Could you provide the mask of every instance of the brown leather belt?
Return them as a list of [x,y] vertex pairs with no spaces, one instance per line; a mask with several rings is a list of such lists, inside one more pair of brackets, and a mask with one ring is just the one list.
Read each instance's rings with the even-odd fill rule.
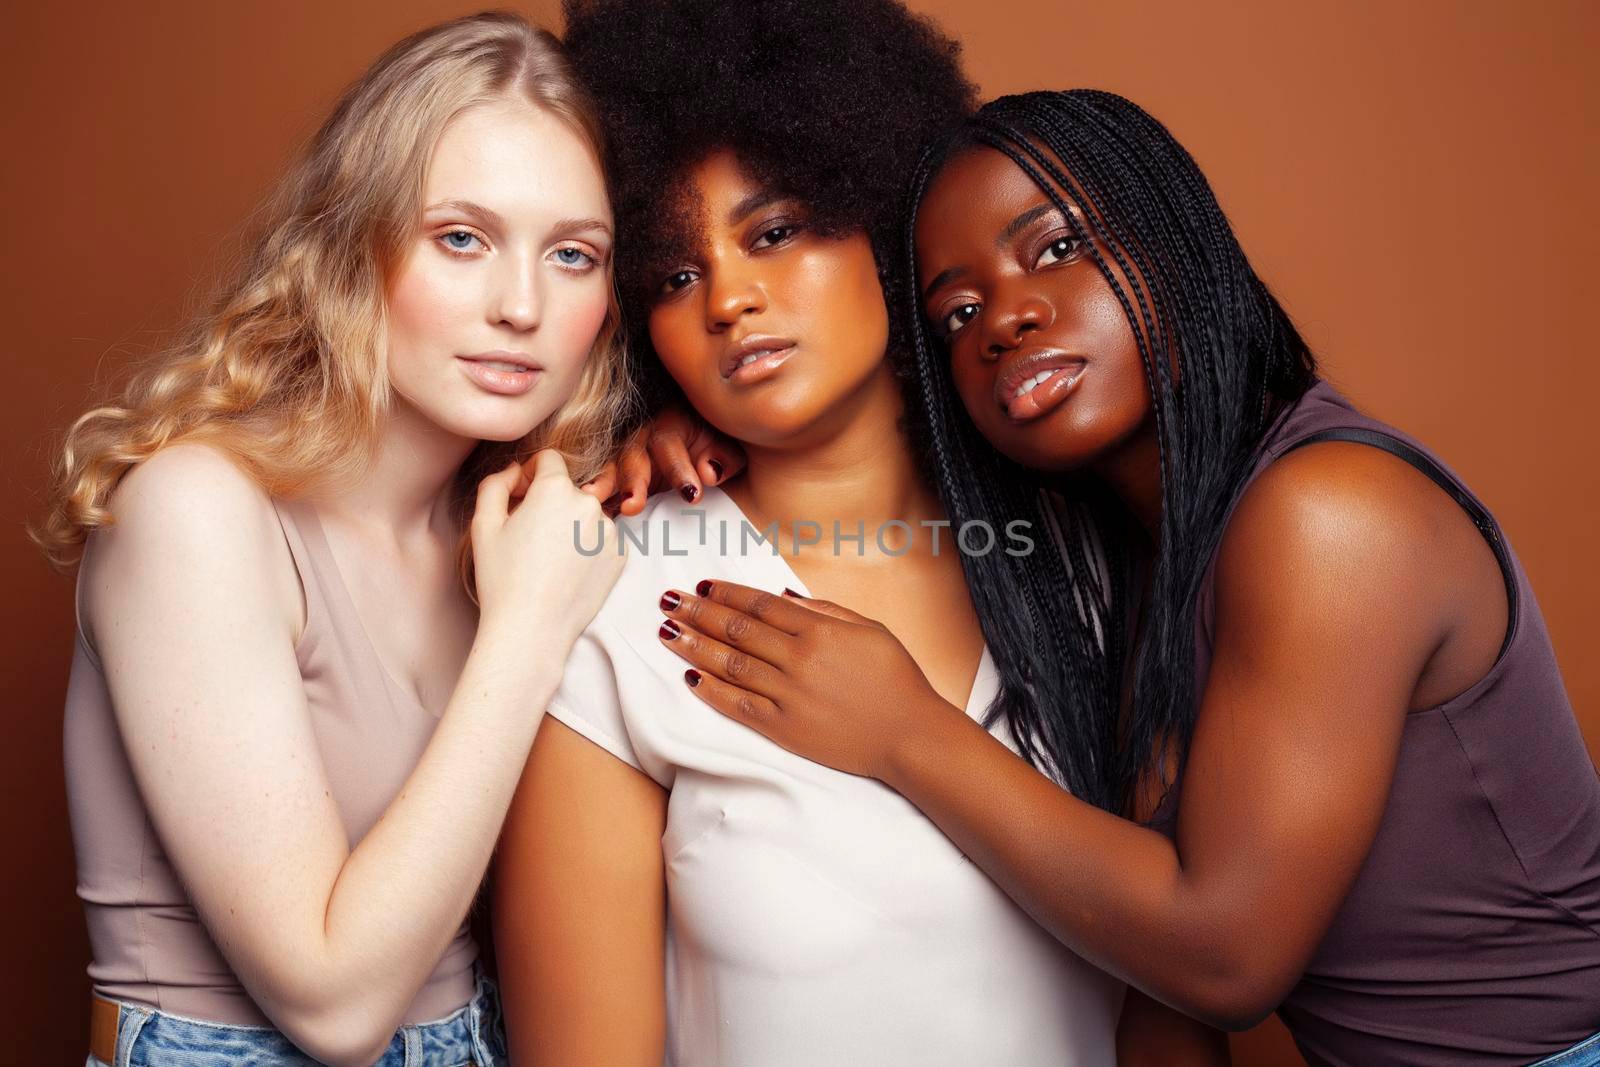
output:
[[114,1064],[120,1008],[118,1004],[92,995],[90,1008],[89,1051],[91,1056],[107,1065]]
[[[120,1020],[120,1006],[116,1003],[92,994],[90,1008],[89,1051],[91,1056],[105,1064],[111,1065],[115,1063],[118,1028]],[[473,1067],[475,1060],[469,1060],[466,1067]]]

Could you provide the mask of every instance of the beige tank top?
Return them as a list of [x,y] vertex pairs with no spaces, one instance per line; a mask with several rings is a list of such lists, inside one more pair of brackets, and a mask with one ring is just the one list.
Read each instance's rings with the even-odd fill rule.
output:
[[[97,994],[197,1019],[237,1025],[271,1025],[245,991],[202,925],[163,849],[136,786],[118,730],[99,657],[84,633],[80,619],[65,708],[66,779],[78,874],[77,891],[85,909],[93,959],[88,972]],[[360,622],[314,509],[305,503],[274,502],[304,590],[307,622],[296,652],[319,749],[352,848],[376,822],[417,763],[439,720],[389,677]],[[405,1023],[420,1023],[448,1016],[472,999],[477,948],[464,924],[405,1014]]]

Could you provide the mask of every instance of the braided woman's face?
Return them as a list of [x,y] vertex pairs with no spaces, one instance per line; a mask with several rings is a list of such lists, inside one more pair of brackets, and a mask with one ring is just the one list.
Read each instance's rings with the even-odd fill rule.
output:
[[972,148],[951,159],[933,180],[919,208],[915,229],[920,304],[933,333],[947,345],[953,381],[977,429],[1003,454],[1034,469],[1063,471],[1117,464],[1130,448],[1154,448],[1153,410],[1140,353],[1122,304],[1091,256],[1089,245],[1050,199],[1009,157],[989,148]]
[[649,333],[656,352],[693,407],[710,423],[736,440],[765,447],[800,447],[826,433],[874,383],[882,386],[891,375],[885,360],[888,332],[887,311],[871,245],[864,232],[837,237],[816,233],[806,204],[769,189],[746,174],[732,154],[720,152],[686,175],[697,221],[695,240],[684,261],[664,268],[650,298]]

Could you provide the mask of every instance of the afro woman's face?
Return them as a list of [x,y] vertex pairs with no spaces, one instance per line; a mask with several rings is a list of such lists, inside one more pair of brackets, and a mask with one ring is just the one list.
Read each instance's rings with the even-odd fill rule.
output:
[[805,204],[777,194],[748,176],[731,153],[717,153],[690,171],[686,180],[700,223],[689,259],[667,268],[650,298],[649,333],[656,352],[697,412],[734,439],[764,447],[793,447],[817,433],[827,417],[839,414],[880,375],[887,374],[888,315],[870,242],[864,232],[835,238],[812,230]]

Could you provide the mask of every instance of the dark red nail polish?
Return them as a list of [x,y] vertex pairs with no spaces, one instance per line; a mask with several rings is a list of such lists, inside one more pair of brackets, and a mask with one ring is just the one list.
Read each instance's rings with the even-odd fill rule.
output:
[[660,599],[660,607],[663,612],[668,612],[677,608],[681,601],[681,596],[674,591],[668,590]]
[[703,598],[709,595],[713,585],[712,580],[702,580],[696,584],[696,594]]
[[680,635],[681,631],[678,625],[672,619],[667,619],[659,628],[659,636],[664,640],[672,640],[676,638]]
[[712,459],[707,461],[713,473],[714,480],[719,483],[722,480],[724,471],[723,465],[715,459]]
[[687,483],[680,488],[680,494],[685,501],[691,503],[695,500],[698,490],[693,484]]
[[784,594],[794,598],[807,599],[805,596],[792,589],[785,587],[784,590]]
[[692,668],[685,671],[685,679],[688,685],[692,688],[697,686],[701,679],[701,673]]

